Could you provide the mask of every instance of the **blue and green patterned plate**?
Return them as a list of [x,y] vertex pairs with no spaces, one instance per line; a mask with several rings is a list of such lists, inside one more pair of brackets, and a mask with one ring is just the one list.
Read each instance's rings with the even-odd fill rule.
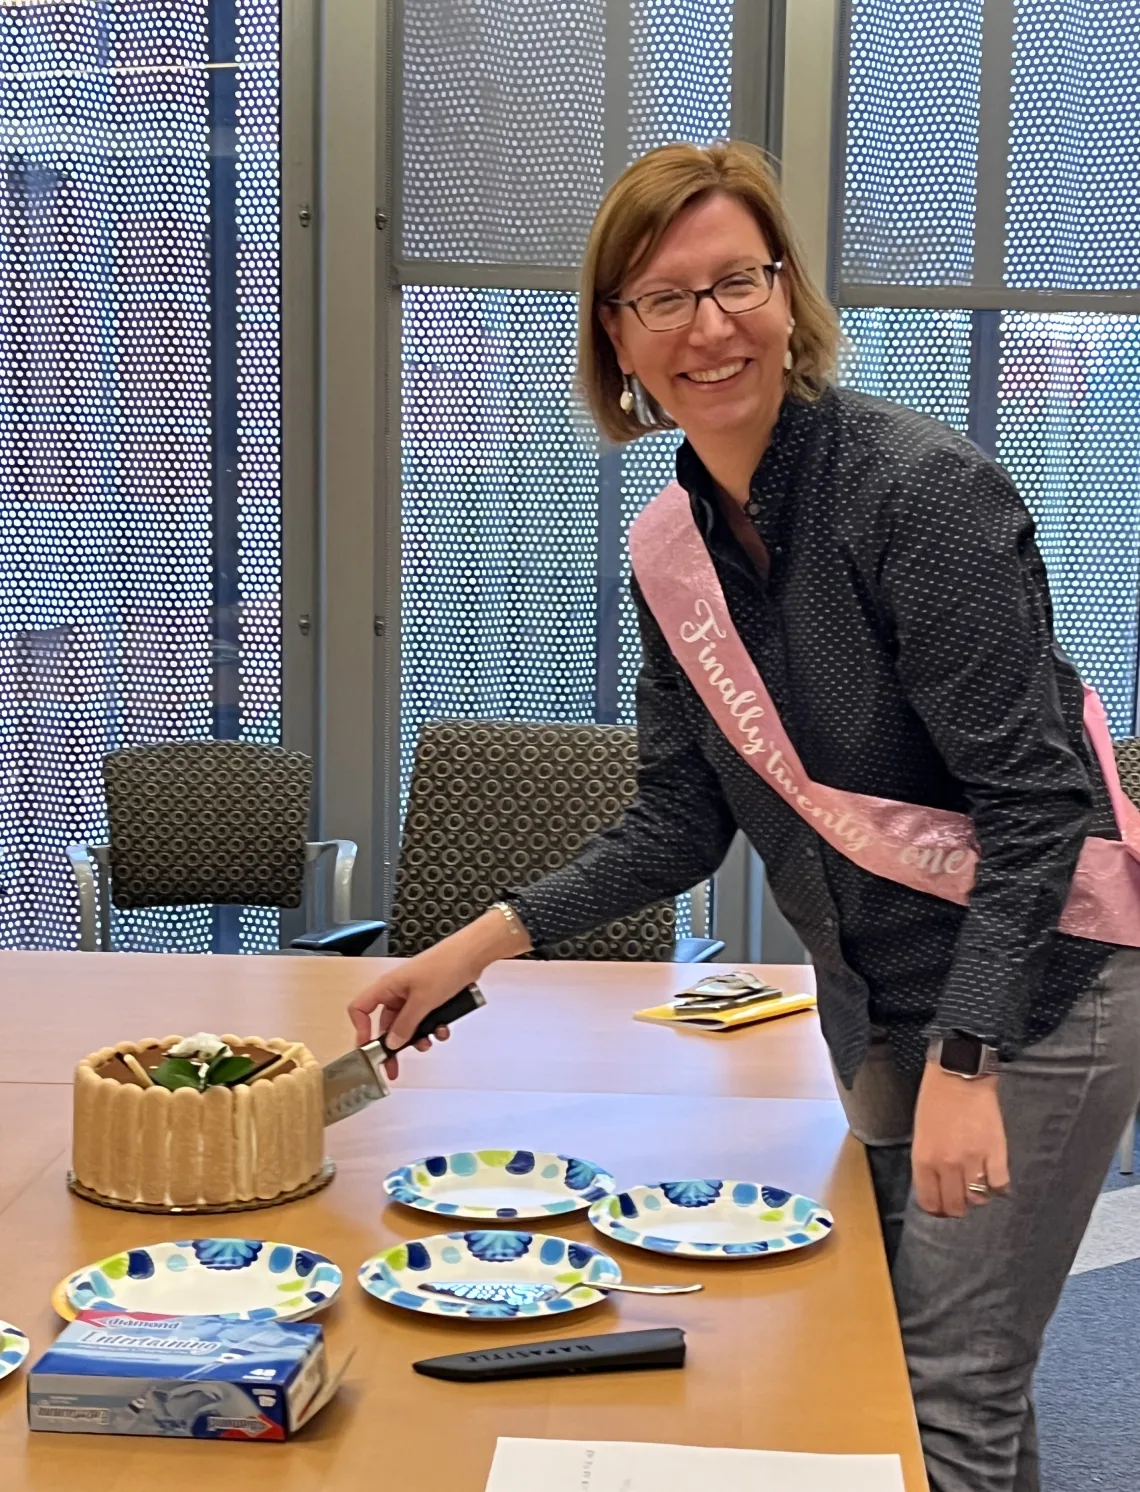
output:
[[[362,1287],[378,1300],[426,1315],[469,1319],[549,1317],[595,1305],[606,1298],[590,1286],[591,1281],[620,1282],[622,1272],[615,1260],[591,1246],[555,1236],[517,1231],[479,1231],[440,1234],[383,1250],[364,1262],[357,1276]],[[480,1286],[507,1282],[518,1287],[515,1300],[480,1300]],[[535,1285],[569,1289],[567,1295],[539,1302],[531,1298]],[[450,1297],[420,1289],[424,1285],[445,1286],[456,1293]]]
[[485,1221],[539,1218],[582,1210],[617,1190],[613,1175],[594,1163],[573,1157],[520,1149],[482,1150],[425,1157],[392,1170],[383,1182],[387,1195],[403,1205],[445,1216]]
[[639,1186],[597,1202],[590,1210],[589,1221],[608,1238],[656,1252],[691,1257],[735,1260],[791,1251],[816,1243],[827,1237],[834,1223],[831,1213],[811,1199],[771,1186],[745,1181],[707,1179],[664,1182],[656,1185]]
[[336,1297],[342,1283],[342,1271],[324,1255],[287,1244],[259,1240],[208,1238],[172,1243],[161,1243],[120,1253],[70,1275],[63,1290],[72,1311],[111,1309],[175,1315],[212,1314],[235,1320],[302,1320],[325,1308]]
[[0,1319],[0,1379],[5,1378],[24,1362],[29,1353],[29,1341],[25,1334],[14,1326]]

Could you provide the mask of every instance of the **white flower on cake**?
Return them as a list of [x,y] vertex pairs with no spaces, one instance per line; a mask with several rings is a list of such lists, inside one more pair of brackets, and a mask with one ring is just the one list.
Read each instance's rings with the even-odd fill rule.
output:
[[230,1047],[218,1037],[211,1033],[200,1032],[190,1037],[184,1038],[168,1049],[167,1055],[171,1057],[182,1057],[202,1062],[209,1063],[221,1055],[232,1055]]

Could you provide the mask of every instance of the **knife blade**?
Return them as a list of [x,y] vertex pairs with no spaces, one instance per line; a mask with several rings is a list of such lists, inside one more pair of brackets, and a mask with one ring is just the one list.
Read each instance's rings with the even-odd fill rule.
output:
[[[361,1111],[372,1103],[389,1095],[390,1089],[383,1067],[383,1063],[405,1047],[391,1048],[382,1037],[363,1045],[329,1063],[323,1070],[324,1086],[324,1123],[326,1127]],[[407,1046],[430,1035],[441,1026],[447,1026],[485,1004],[485,998],[476,985],[471,984],[428,1014],[418,1025]]]

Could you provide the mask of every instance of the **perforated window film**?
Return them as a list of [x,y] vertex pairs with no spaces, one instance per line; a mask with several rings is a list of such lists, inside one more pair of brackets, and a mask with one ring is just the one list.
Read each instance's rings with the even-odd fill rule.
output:
[[[854,346],[843,362],[843,378],[859,387],[930,413],[968,434],[1005,466],[1034,515],[1053,596],[1058,639],[1105,702],[1115,735],[1131,735],[1136,725],[1138,586],[1140,579],[1140,468],[1137,461],[1138,319],[1112,298],[1140,284],[1140,261],[1134,228],[1140,206],[1140,39],[1133,6],[1114,0],[1073,7],[1046,0],[1020,0],[1009,19],[1004,8],[988,11],[984,54],[981,4],[934,0],[902,8],[874,0],[853,0],[841,268],[844,281],[962,287],[954,310],[845,308],[841,321]],[[1003,258],[1004,285],[1021,296],[1017,310],[996,311],[971,290],[970,240],[985,231]],[[987,163],[991,212],[1000,220],[972,220],[977,162]],[[1098,293],[1086,310],[1053,311],[1046,298],[1055,291]],[[932,246],[932,262],[915,249],[924,242]]]
[[[272,740],[279,729],[280,672],[274,598],[279,587],[277,182],[278,12],[263,0],[228,5],[183,0],[169,5],[42,4],[0,6],[0,84],[6,154],[0,246],[0,943],[9,946],[74,946],[78,905],[64,846],[105,837],[100,771],[102,754],[118,746],[213,733],[224,718],[228,732]],[[120,946],[205,948],[215,940],[209,911],[133,913],[115,933]],[[221,195],[210,136],[228,102],[233,116],[215,135],[233,162],[231,190]],[[221,446],[216,411],[232,395],[234,445]],[[207,68],[219,38],[248,70]],[[225,256],[236,296],[229,307],[218,305],[217,276]],[[229,510],[219,510],[217,467],[233,471]],[[218,530],[231,536],[221,557]]]
[[572,266],[578,262],[607,178],[646,150],[672,140],[704,141],[727,133],[731,79],[732,0],[636,0],[626,7],[593,0],[405,0],[402,9],[402,255],[415,260]]
[[963,433],[967,433],[970,384],[970,312],[919,309],[845,308],[839,319],[849,345],[842,351],[839,368],[839,381],[872,395],[902,403],[938,419]]
[[1140,28],[1135,0],[1100,0],[1074,5],[1052,0],[1024,1],[1016,7],[1009,171],[1006,284],[1031,289],[1113,290],[1140,288],[1140,111]]
[[1115,737],[1133,735],[1137,662],[1138,580],[1140,576],[1140,317],[1005,313],[1001,330],[1001,395],[998,413],[998,456],[1036,517],[1039,544],[1048,569],[1058,637],[1084,677],[1101,695]]
[[679,141],[701,144],[729,134],[733,45],[733,0],[637,0],[630,5],[629,132],[627,147],[630,160],[666,142]]
[[406,784],[419,728],[424,719],[451,717],[587,722],[594,716],[597,465],[595,446],[576,433],[566,411],[574,356],[575,297],[557,292],[415,288],[405,289],[403,313],[403,514],[401,767]]
[[605,5],[602,0],[573,4],[540,0],[406,0],[403,5],[402,112],[403,252],[406,257],[453,261],[572,264],[578,259],[602,188],[605,99]]
[[902,6],[890,0],[853,0],[851,19],[842,274],[844,281],[917,285],[966,285],[972,281],[983,0],[914,0]]

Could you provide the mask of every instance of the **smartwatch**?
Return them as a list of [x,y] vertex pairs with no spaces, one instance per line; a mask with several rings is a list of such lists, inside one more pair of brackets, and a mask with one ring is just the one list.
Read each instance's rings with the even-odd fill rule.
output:
[[997,1049],[986,1044],[977,1036],[954,1029],[930,1045],[929,1058],[944,1070],[966,1079],[972,1079],[997,1074],[1000,1069]]

